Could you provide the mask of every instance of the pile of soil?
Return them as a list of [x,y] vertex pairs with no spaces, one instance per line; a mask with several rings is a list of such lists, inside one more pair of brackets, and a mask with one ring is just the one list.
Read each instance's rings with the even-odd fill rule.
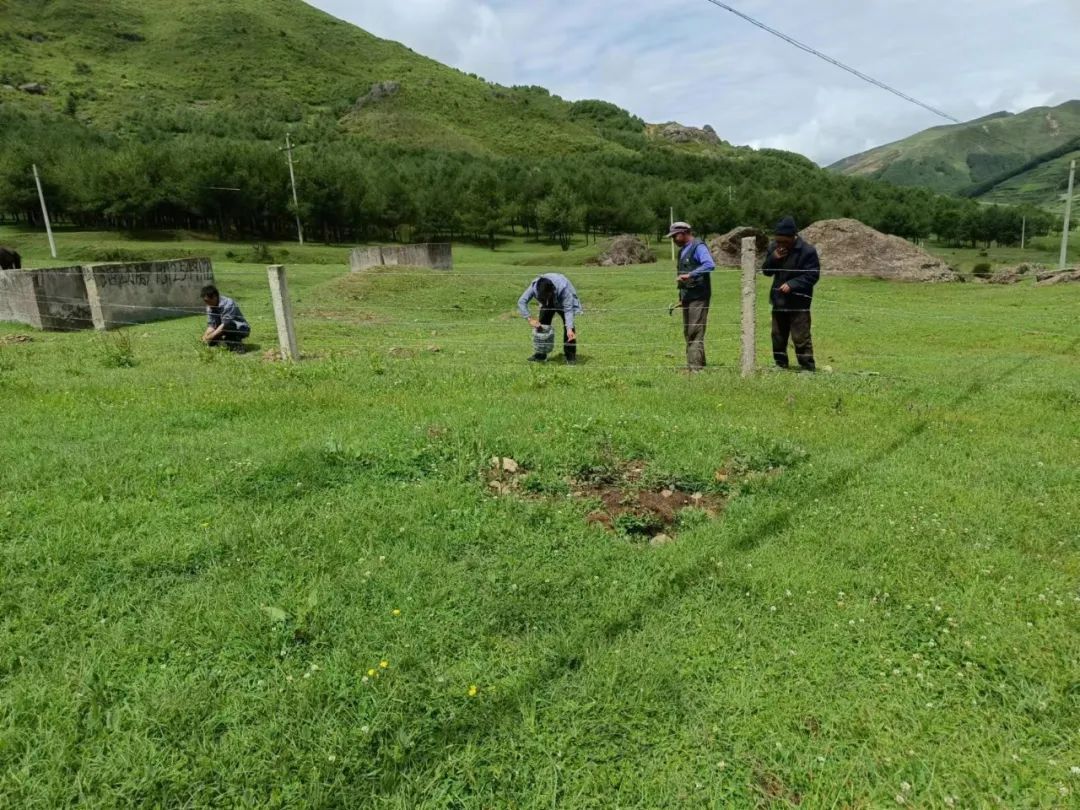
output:
[[646,242],[639,236],[626,234],[614,237],[599,258],[599,265],[604,267],[625,266],[655,263],[658,259]]
[[760,265],[764,260],[770,239],[762,230],[746,226],[741,226],[721,236],[716,236],[708,240],[708,246],[714,258],[718,265],[741,267],[742,259],[742,239],[747,238],[755,238],[757,254]]
[[952,282],[960,280],[958,274],[942,260],[910,242],[899,237],[884,234],[856,220],[850,219],[820,221],[805,229],[801,234],[804,240],[816,246],[820,253],[823,273],[841,276],[858,276],[907,281],[930,282]]
[[1042,265],[1024,263],[1012,268],[1003,269],[994,274],[988,281],[990,284],[1009,285],[1016,284],[1039,273],[1045,272],[1047,268]]
[[1080,269],[1074,268],[1074,269],[1062,271],[1046,271],[1035,275],[1039,286],[1048,286],[1065,283],[1080,282]]
[[31,336],[23,334],[11,334],[0,337],[0,345],[10,345],[27,344],[33,342],[33,338]]

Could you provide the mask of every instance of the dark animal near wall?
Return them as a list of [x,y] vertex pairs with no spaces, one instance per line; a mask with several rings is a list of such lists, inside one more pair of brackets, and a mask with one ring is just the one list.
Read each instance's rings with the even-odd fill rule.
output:
[[22,269],[21,257],[19,253],[12,249],[0,246],[0,269],[6,270],[17,269]]

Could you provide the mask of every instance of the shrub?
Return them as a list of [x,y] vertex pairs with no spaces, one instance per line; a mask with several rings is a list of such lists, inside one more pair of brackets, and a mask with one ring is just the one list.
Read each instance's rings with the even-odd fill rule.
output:
[[92,262],[113,263],[132,263],[150,261],[149,257],[142,253],[121,248],[100,248],[94,247],[79,252],[79,258],[83,258]]
[[985,262],[976,264],[973,270],[973,274],[977,277],[981,278],[985,278],[991,275],[992,268],[991,264]]
[[133,368],[137,363],[130,339],[124,331],[111,334],[106,332],[99,339],[99,354],[102,364],[105,368]]
[[272,264],[274,261],[274,256],[268,246],[260,243],[253,246],[252,253],[252,263],[261,263]]

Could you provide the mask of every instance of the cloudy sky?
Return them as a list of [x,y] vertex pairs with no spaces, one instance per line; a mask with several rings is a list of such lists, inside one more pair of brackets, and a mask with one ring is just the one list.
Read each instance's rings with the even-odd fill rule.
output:
[[[309,0],[312,4],[381,36],[402,42],[420,53],[502,84],[540,84],[568,99],[599,98],[617,103],[651,122],[675,120],[692,125],[712,124],[723,138],[735,143],[793,149],[824,164],[943,122],[930,114],[794,48],[704,0],[655,0],[631,3],[624,0]],[[1075,52],[1075,37],[1080,28],[1080,0],[726,0],[731,5],[907,93],[965,120],[1005,109],[1015,111],[1080,97],[1080,61]]]

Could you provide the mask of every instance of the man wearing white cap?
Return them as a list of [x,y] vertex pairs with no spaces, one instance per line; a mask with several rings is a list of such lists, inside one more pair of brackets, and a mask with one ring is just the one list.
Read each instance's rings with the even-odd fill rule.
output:
[[690,372],[702,371],[706,364],[704,344],[711,300],[711,274],[716,266],[707,245],[695,238],[692,226],[684,222],[675,222],[668,235],[680,249],[677,266],[677,279],[680,307],[683,313],[684,333],[687,346],[687,362]]

